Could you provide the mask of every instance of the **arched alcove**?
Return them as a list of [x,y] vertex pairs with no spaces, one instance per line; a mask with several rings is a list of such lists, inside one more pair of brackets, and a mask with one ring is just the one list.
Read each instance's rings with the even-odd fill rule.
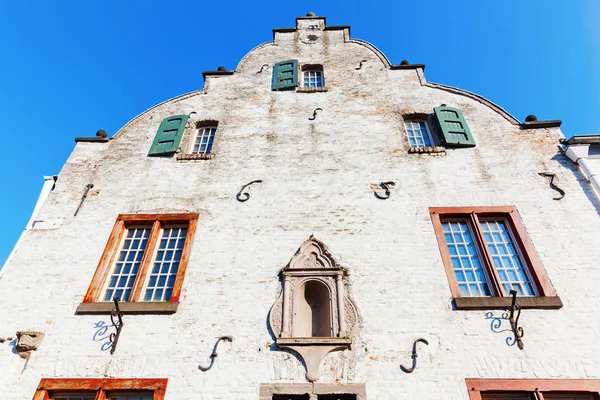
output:
[[294,294],[293,308],[292,337],[329,337],[333,336],[332,316],[331,307],[331,296],[328,287],[322,282],[315,280],[308,280],[302,284]]

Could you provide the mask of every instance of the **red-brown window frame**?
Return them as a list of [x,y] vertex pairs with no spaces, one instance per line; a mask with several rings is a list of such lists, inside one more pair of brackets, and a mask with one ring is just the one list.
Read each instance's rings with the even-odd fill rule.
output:
[[[535,250],[517,210],[515,206],[484,206],[480,207],[430,207],[429,210],[439,248],[452,295],[456,309],[476,309],[507,308],[510,304],[511,299],[501,290],[499,278],[493,264],[492,257],[483,238],[478,218],[501,218],[506,220],[532,279],[538,295],[519,297],[519,303],[522,308],[541,308],[554,309],[562,307],[562,302],[558,297]],[[468,219],[474,234],[474,239],[480,251],[482,258],[482,262],[490,279],[489,285],[495,296],[487,297],[469,297],[461,295],[443,231],[442,219],[463,218]]]
[[[176,307],[165,306],[165,303],[178,304],[191,249],[197,225],[198,213],[180,213],[178,214],[122,214],[118,216],[95,272],[82,303],[78,309],[78,313],[85,313],[106,312],[112,308],[112,303],[100,301],[105,282],[108,278],[116,257],[120,250],[120,245],[127,228],[142,223],[152,224],[151,231],[138,273],[135,280],[129,301],[121,303],[121,312],[161,312],[170,313],[175,311]],[[168,302],[145,302],[140,300],[145,282],[159,238],[163,224],[187,224],[187,233],[172,293]]]
[[153,392],[153,400],[164,400],[168,379],[133,379],[111,378],[44,378],[40,382],[32,400],[50,400],[50,396],[51,392],[78,392],[85,391],[96,392],[95,400],[106,400],[106,392],[115,391],[142,391]]
[[537,390],[540,392],[566,392],[571,393],[594,394],[597,399],[600,395],[600,380],[578,379],[467,379],[465,380],[469,395],[470,400],[482,400],[482,392],[534,392]]

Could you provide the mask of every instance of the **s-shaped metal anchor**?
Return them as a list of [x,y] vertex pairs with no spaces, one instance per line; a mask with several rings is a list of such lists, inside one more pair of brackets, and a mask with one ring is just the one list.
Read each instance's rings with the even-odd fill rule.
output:
[[422,338],[418,338],[413,344],[412,355],[411,357],[413,361],[411,366],[413,367],[409,368],[404,367],[406,366],[400,365],[401,370],[406,373],[412,373],[416,367],[417,363],[417,349],[416,347],[418,342],[421,342],[428,346],[429,344],[427,340]]
[[262,183],[262,180],[255,180],[243,186],[240,190],[236,196],[236,198],[239,202],[243,202],[247,201],[250,197],[249,193],[243,191],[247,188],[247,187],[253,184],[258,183]]
[[217,341],[214,346],[213,350],[210,356],[210,363],[208,367],[202,367],[204,366],[200,365],[197,367],[203,372],[205,372],[212,368],[213,364],[214,366],[215,359],[218,355],[217,352],[217,348],[221,340],[232,342],[232,336],[221,336]]
[[554,181],[556,174],[544,172],[538,173],[538,175],[545,177],[551,177],[550,183],[549,186],[553,189],[560,193],[561,197],[554,197],[553,200],[560,200],[565,197],[565,191],[560,188],[554,184]]
[[363,64],[363,63],[367,62],[367,60],[363,60],[365,59],[361,60],[358,67],[354,69],[356,70],[360,70],[362,68]]
[[[381,182],[379,185],[380,188],[385,190],[385,194],[386,195],[382,196],[377,193],[377,189],[374,190],[374,194],[376,198],[385,200],[389,198],[390,196],[390,187],[394,187],[396,182],[390,181],[387,182]],[[373,186],[377,187],[377,184]]]
[[268,67],[270,65],[266,64],[263,64],[260,69],[257,73],[258,74],[263,72],[264,67]]
[[308,120],[315,120],[317,115],[317,111],[323,111],[322,108],[316,108],[313,112],[313,116],[308,118]]

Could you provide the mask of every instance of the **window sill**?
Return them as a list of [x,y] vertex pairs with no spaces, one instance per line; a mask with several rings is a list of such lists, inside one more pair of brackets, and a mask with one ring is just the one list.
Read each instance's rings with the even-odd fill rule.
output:
[[302,338],[276,338],[276,344],[281,346],[282,345],[308,346],[329,345],[345,345],[349,346],[353,341],[349,338],[329,337],[306,337]]
[[327,87],[323,87],[321,88],[298,88],[297,91],[299,93],[313,93],[324,92],[328,92],[328,88]]
[[[454,300],[455,310],[479,310],[500,309],[505,310],[511,307],[512,297],[456,297]],[[558,296],[547,297],[541,296],[539,297],[517,297],[517,302],[522,309],[559,309],[564,305]]]
[[446,151],[445,147],[441,146],[436,146],[434,147],[414,148],[410,147],[408,153],[411,154],[429,154],[442,153],[446,153]]
[[214,158],[214,154],[211,153],[207,154],[194,154],[184,153],[181,153],[177,154],[177,160],[181,161],[194,160],[209,160]]
[[[177,311],[179,303],[173,302],[119,302],[119,308],[123,314],[172,314]],[[81,315],[88,314],[106,314],[111,312],[114,306],[113,302],[94,302],[90,303],[81,303],[77,308],[76,313]]]

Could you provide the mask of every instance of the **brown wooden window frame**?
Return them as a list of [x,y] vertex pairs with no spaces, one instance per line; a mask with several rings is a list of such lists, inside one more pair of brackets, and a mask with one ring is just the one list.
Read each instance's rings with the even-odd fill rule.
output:
[[95,400],[107,400],[107,392],[121,392],[126,391],[153,392],[153,400],[164,400],[168,379],[164,378],[156,379],[133,379],[111,378],[44,378],[40,382],[32,400],[50,400],[53,393],[63,393],[74,392],[72,393],[90,392],[95,394]]
[[556,394],[572,395],[576,396],[585,395],[591,395],[594,400],[600,400],[600,380],[578,379],[468,379],[465,380],[469,395],[469,400],[486,400],[486,394],[530,394],[532,399],[541,400],[548,400]]
[[[558,309],[562,307],[562,302],[555,292],[523,224],[516,207],[512,206],[485,206],[481,207],[430,207],[429,210],[439,248],[454,301],[455,308],[460,310],[477,309],[507,309],[511,303],[511,298],[500,288],[500,281],[493,266],[492,257],[484,240],[479,223],[479,218],[502,218],[507,222],[517,246],[537,292],[537,296],[522,296],[518,298],[519,305],[523,308]],[[481,255],[481,261],[486,271],[489,285],[493,295],[480,297],[462,296],[458,284],[443,230],[442,220],[454,218],[467,219],[473,231],[475,243]]]
[[[123,237],[129,227],[145,223],[152,226],[150,234],[133,287],[129,301],[120,303],[120,308],[123,313],[148,313],[167,314],[176,312],[197,224],[198,218],[198,213],[181,213],[177,214],[122,214],[118,216],[89,287],[82,302],[77,309],[78,314],[90,314],[110,312],[114,304],[110,302],[100,301],[105,284],[114,265],[115,258],[119,253]],[[151,267],[156,248],[163,225],[178,224],[187,224],[187,233],[173,289],[169,301],[140,301],[143,295],[143,290],[147,275]]]

